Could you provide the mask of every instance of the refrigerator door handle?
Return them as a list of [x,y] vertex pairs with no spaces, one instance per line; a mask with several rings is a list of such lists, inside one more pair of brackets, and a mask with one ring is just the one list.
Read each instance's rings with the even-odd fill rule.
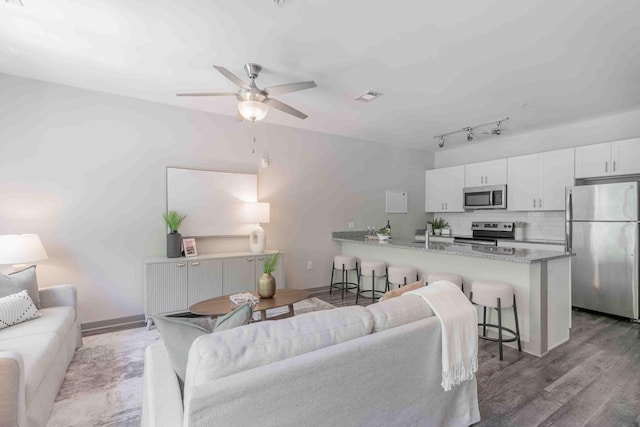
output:
[[566,193],[566,208],[565,213],[566,217],[565,230],[566,235],[565,236],[566,242],[565,247],[567,252],[572,253],[573,222],[572,224],[573,215],[572,190],[567,188]]

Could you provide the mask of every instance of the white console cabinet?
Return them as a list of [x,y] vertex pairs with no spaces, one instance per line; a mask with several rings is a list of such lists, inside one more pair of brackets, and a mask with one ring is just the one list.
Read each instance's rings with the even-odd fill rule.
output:
[[[276,252],[270,249],[263,254],[257,254],[249,252],[223,253],[206,255],[190,258],[162,258],[145,261],[145,319],[150,326],[152,316],[158,314],[168,314],[188,312],[189,306],[201,301],[223,295],[257,290],[257,280],[262,273],[262,269],[265,256]],[[281,254],[276,269],[273,273],[278,288],[284,288],[283,259]]]

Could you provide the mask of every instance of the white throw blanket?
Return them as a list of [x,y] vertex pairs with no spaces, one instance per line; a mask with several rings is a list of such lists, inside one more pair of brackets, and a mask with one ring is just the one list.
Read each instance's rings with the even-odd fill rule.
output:
[[442,280],[430,284],[417,290],[404,293],[403,295],[417,295],[427,302],[440,321],[442,333],[442,386],[446,392],[455,386],[467,380],[472,379],[478,368],[478,340],[477,313],[475,308],[457,286],[451,282]]

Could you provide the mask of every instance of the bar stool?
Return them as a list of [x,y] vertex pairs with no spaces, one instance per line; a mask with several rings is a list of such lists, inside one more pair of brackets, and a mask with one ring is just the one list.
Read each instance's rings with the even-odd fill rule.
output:
[[445,280],[455,284],[464,292],[463,278],[459,275],[454,273],[438,272],[439,273],[432,273],[427,276],[427,283],[429,284],[441,280]]
[[395,285],[404,286],[411,282],[416,281],[420,280],[418,272],[416,268],[409,266],[390,266],[387,273],[388,275],[388,283]]
[[[335,287],[342,289],[342,299],[344,299],[344,294],[345,290],[358,289],[358,283],[350,282],[348,280],[349,271],[355,271],[359,282],[358,259],[353,256],[338,255],[334,257],[332,273],[331,273],[330,296],[332,293],[332,289]],[[335,269],[342,272],[341,281],[333,283]]]
[[[358,304],[358,299],[360,294],[363,294],[363,297],[367,297],[364,294],[371,293],[370,297],[373,303],[375,300],[380,298],[385,292],[389,290],[389,285],[387,280],[385,280],[385,291],[375,290],[376,278],[383,277],[387,277],[387,266],[385,262],[379,261],[365,261],[363,260],[360,265],[360,273],[358,281],[358,289],[356,297],[356,304]],[[372,285],[371,290],[362,290],[360,286],[361,280],[363,276],[366,277],[371,277],[371,281]]]
[[[483,281],[473,281],[470,296],[470,302],[483,306],[483,322],[477,324],[483,328],[482,334],[479,338],[499,343],[499,352],[500,360],[503,361],[503,342],[512,342],[517,341],[519,351],[522,351],[520,336],[516,302],[513,286],[509,283],[504,282],[483,280]],[[512,307],[513,307],[515,322],[515,331],[502,325],[502,309]],[[487,323],[487,307],[496,309],[498,313],[498,325]],[[487,327],[497,328],[498,332],[498,339],[487,337]],[[505,339],[503,337],[503,331],[509,332],[514,337]]]

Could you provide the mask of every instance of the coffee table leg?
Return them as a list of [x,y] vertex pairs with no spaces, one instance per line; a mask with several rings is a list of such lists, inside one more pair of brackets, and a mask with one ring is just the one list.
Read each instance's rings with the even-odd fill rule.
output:
[[268,318],[267,317],[266,310],[261,310],[261,320],[264,321]]
[[293,304],[289,304],[288,306],[289,312],[289,316],[291,317],[295,315],[294,310]]

